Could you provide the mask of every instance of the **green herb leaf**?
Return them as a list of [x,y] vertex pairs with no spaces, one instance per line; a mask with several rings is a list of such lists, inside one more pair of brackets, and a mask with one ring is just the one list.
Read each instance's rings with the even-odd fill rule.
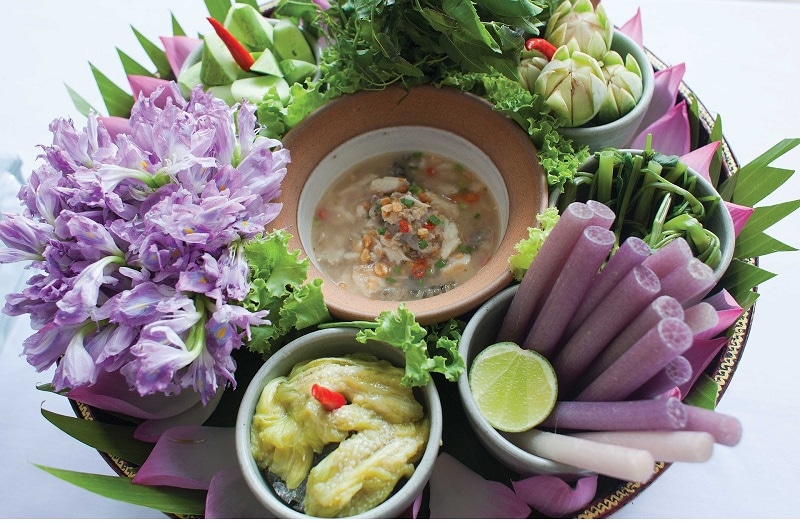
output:
[[684,401],[687,404],[711,410],[716,408],[717,399],[720,389],[718,383],[706,374],[701,374]]
[[91,104],[82,97],[75,91],[72,88],[65,84],[66,88],[75,108],[84,116],[88,116],[91,111],[98,113],[91,105]]
[[[709,167],[709,175],[712,182],[715,187],[718,185],[721,173],[722,161],[722,151],[720,146],[714,154]],[[721,117],[717,115],[715,122],[709,137],[709,142],[721,142],[723,138],[722,123]]]
[[179,23],[174,14],[171,11],[171,18],[172,32],[173,36],[187,36],[184,30]]
[[758,295],[752,290],[762,283],[776,276],[776,274],[765,270],[759,267],[735,258],[719,283],[725,288],[742,308],[746,310],[754,302]]
[[751,258],[769,254],[775,252],[796,250],[796,248],[786,245],[764,234],[765,230],[800,208],[800,200],[794,200],[770,206],[756,207],[737,238],[734,256],[738,258]]
[[131,479],[124,477],[108,476],[60,469],[34,464],[40,469],[56,477],[86,490],[108,498],[154,509],[167,513],[182,515],[203,515],[205,507],[206,491],[202,490],[192,490],[174,487],[161,486],[157,487],[132,484]]
[[230,0],[204,0],[207,10],[211,17],[223,23],[232,4]]
[[133,26],[130,26],[140,44],[147,55],[156,67],[156,75],[160,78],[165,79],[169,79],[173,78],[171,68],[165,52],[158,46],[149,40]]
[[134,102],[133,96],[115,84],[92,64],[90,62],[90,66],[97,85],[108,111],[109,116],[117,116],[127,118],[130,116],[130,112]]
[[97,450],[120,458],[137,465],[143,465],[153,448],[152,444],[139,441],[133,438],[135,427],[116,425],[64,416],[41,408],[41,413],[48,421],[68,435],[81,442]]
[[784,154],[800,144],[800,138],[784,139],[767,151],[746,165],[740,168],[719,186],[719,191],[724,200],[748,207],[753,207],[776,190],[794,174],[793,170],[771,167],[770,164]]

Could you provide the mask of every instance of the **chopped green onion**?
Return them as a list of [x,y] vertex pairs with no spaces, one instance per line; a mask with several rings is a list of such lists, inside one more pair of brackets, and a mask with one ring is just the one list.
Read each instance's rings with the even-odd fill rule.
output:
[[400,200],[405,206],[409,208],[413,207],[415,203],[414,200],[413,200],[409,198],[401,198]]
[[420,193],[422,191],[421,187],[420,187],[416,185],[411,185],[408,190],[410,193],[415,195]]
[[481,214],[480,213],[476,213],[473,217],[475,220],[476,218],[476,220],[481,218]]
[[428,244],[427,240],[421,239],[418,244],[420,249],[424,249],[427,248]]
[[377,233],[380,235],[384,235],[386,233],[387,229],[385,227],[381,227],[377,229]]
[[433,225],[436,226],[441,225],[442,221],[439,217],[435,215],[431,215],[428,219],[427,221]]
[[447,263],[443,259],[439,259],[435,264],[436,268],[437,268],[441,269],[445,267]]
[[474,251],[474,247],[471,246],[466,244],[462,244],[457,247],[456,251],[458,252],[470,254]]
[[387,283],[392,284],[396,282],[396,279],[395,279],[391,277],[387,277],[386,279]]

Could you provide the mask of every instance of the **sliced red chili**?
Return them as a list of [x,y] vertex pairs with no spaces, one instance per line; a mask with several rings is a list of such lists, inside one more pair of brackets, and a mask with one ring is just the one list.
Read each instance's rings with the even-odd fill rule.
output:
[[311,396],[318,401],[326,411],[333,411],[347,404],[347,401],[344,395],[340,393],[315,383],[311,388]]
[[239,67],[248,72],[255,62],[255,60],[247,49],[217,20],[211,17],[206,18],[211,24],[217,34],[228,49]]
[[411,268],[411,275],[415,278],[420,279],[425,276],[427,272],[427,268],[426,264],[422,259],[414,264]]
[[410,228],[410,227],[409,223],[405,220],[400,220],[398,224],[398,228],[399,232],[404,233],[405,233],[409,232]]
[[543,38],[529,38],[525,43],[526,50],[534,50],[538,51],[544,55],[550,61],[556,51],[556,47],[545,39]]

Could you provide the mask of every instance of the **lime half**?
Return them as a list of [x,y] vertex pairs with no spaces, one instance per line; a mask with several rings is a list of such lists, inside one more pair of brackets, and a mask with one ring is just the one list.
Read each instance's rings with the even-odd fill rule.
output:
[[506,432],[522,432],[534,427],[543,421],[553,409],[557,399],[557,379],[553,367],[545,357],[535,351],[523,349],[513,342],[501,342],[489,346],[480,352],[474,359],[468,377],[470,388],[479,410],[490,424],[497,429]]

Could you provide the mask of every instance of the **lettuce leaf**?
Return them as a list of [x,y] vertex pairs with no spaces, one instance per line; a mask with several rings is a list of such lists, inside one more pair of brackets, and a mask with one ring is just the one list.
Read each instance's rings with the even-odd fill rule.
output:
[[517,281],[521,281],[525,273],[547,237],[558,221],[560,216],[556,207],[548,207],[543,214],[537,214],[537,219],[539,223],[539,228],[532,227],[528,228],[529,237],[518,242],[515,246],[516,254],[512,254],[509,258],[509,262],[510,268],[514,277]]
[[331,319],[322,294],[322,279],[316,279],[306,282],[308,271],[308,259],[299,260],[300,250],[288,251],[288,241],[293,236],[282,230],[277,230],[265,236],[258,237],[245,244],[244,253],[251,270],[250,291],[242,306],[252,311],[268,310],[271,324],[251,328],[252,338],[248,344],[249,350],[266,355],[272,353],[282,338],[293,330],[300,330]]

